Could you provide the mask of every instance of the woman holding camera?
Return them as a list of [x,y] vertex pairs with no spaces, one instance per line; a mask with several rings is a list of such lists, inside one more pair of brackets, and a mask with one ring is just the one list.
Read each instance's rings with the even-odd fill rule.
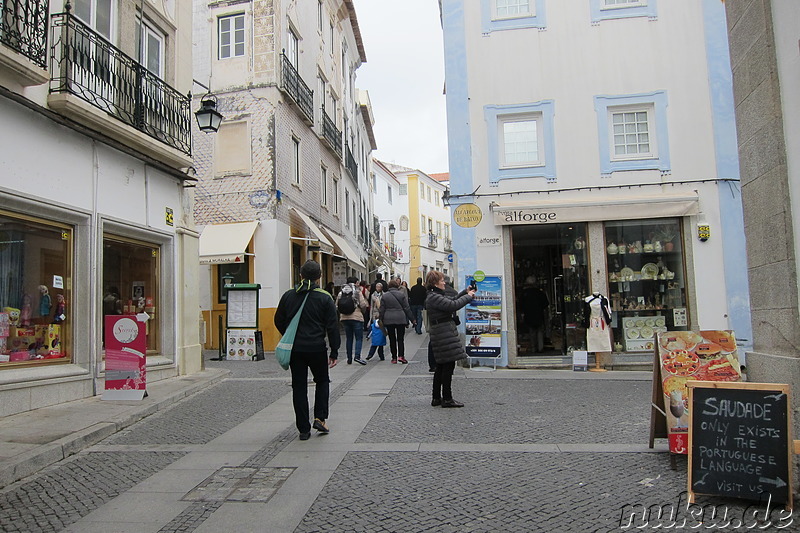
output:
[[441,406],[447,408],[463,407],[462,403],[455,401],[452,396],[451,383],[456,361],[466,358],[465,348],[460,340],[454,319],[454,313],[471,302],[476,291],[475,287],[471,286],[454,297],[448,296],[445,291],[445,276],[440,272],[434,270],[427,273],[426,284],[428,291],[425,304],[428,314],[430,327],[429,331],[436,365],[433,382],[432,406]]

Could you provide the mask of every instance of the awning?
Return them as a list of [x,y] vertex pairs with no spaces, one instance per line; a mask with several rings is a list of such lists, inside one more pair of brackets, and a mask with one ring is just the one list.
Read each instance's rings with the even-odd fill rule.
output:
[[329,253],[333,250],[333,244],[327,239],[325,235],[310,217],[298,209],[290,206],[289,209],[297,214],[302,220],[308,228],[312,236],[312,240],[316,240],[319,242],[321,250],[324,252]]
[[329,237],[333,240],[343,256],[357,265],[362,268],[366,268],[362,262],[359,255],[349,246],[344,237],[339,235],[332,231],[326,229],[325,231]]
[[492,211],[495,225],[519,225],[640,219],[689,216],[699,214],[699,199],[697,194],[669,195],[665,194],[657,196],[636,196],[594,197],[569,201],[505,202],[501,204],[494,204]]
[[204,228],[199,239],[199,248],[200,264],[210,264],[243,263],[246,249],[259,223],[258,221],[209,225]]

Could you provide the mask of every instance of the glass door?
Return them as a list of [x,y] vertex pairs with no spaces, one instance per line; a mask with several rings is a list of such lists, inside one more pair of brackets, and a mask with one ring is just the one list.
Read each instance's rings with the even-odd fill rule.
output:
[[583,301],[589,290],[586,230],[586,225],[582,223],[521,226],[513,227],[511,231],[513,244],[515,297],[516,301],[517,349],[518,356],[565,356],[573,349],[581,349],[585,344],[585,330],[583,326]]

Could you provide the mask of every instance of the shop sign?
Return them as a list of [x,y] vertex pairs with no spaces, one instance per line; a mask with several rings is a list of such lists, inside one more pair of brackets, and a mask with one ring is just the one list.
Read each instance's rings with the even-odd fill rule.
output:
[[485,236],[483,237],[479,237],[477,244],[479,246],[502,246],[502,238],[499,236]]
[[478,289],[473,299],[465,308],[466,355],[470,357],[480,357],[497,358],[501,357],[502,307],[502,282],[500,276],[487,276],[481,271],[476,271],[472,276],[467,276],[466,283],[467,287],[474,279]]
[[102,400],[140,400],[144,397],[146,385],[146,331],[145,322],[138,320],[136,316],[130,315],[106,315],[105,320],[105,389]]
[[478,205],[470,203],[460,205],[453,211],[453,219],[458,226],[466,228],[471,228],[476,226],[482,221],[482,211]]

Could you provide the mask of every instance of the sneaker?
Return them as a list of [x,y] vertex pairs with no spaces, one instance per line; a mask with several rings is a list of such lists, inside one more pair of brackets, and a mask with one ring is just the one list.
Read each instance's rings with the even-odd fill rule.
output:
[[299,440],[304,441],[309,439],[311,434],[310,431],[309,432],[301,433],[299,435]]
[[439,406],[442,404],[442,400],[439,398],[433,398],[431,402],[431,406]]
[[429,368],[429,373],[434,373],[436,372],[436,368]]
[[356,363],[358,363],[362,365],[366,365],[368,363],[364,360],[363,360],[359,357],[358,357],[354,359]]
[[392,358],[391,363],[393,364],[397,364],[397,360],[396,358]]
[[371,353],[367,355],[366,360],[367,361],[371,360],[374,356],[375,354],[373,353]]
[[444,408],[459,408],[464,406],[464,404],[456,401],[452,399],[448,400],[442,400],[441,405]]
[[398,357],[398,361],[403,364],[408,364],[408,362],[405,358],[401,356],[402,357]]
[[325,422],[325,421],[315,417],[312,427],[321,433],[326,434],[330,432],[330,431]]

